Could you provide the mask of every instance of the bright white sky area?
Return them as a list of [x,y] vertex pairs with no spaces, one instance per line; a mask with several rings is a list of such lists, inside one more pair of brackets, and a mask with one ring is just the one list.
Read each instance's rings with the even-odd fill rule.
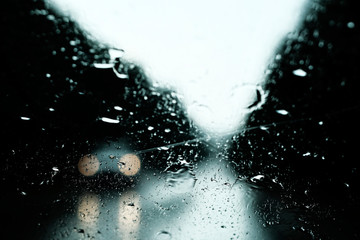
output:
[[121,49],[125,51],[124,58],[142,67],[151,81],[161,87],[169,87],[175,90],[183,97],[183,101],[190,118],[201,128],[209,133],[223,135],[240,129],[246,121],[247,113],[246,108],[253,103],[256,96],[256,85],[261,86],[265,79],[265,71],[281,41],[287,33],[295,30],[304,11],[306,0],[172,0],[47,0],[53,5],[79,23],[81,27],[100,41]]

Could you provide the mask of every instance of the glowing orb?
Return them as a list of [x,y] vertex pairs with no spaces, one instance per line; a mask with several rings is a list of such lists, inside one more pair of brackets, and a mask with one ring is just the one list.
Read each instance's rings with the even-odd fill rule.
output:
[[141,163],[140,159],[135,155],[133,154],[125,154],[124,157],[123,155],[119,161],[119,166],[120,172],[127,176],[132,176],[138,173],[140,169]]
[[78,169],[81,174],[85,176],[91,176],[95,175],[98,171],[99,169],[100,163],[96,156],[89,154],[84,156],[79,160],[78,165]]

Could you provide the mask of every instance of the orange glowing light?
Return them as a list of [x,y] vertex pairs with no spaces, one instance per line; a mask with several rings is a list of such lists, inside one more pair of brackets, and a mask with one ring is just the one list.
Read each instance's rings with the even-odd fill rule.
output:
[[120,172],[127,176],[131,176],[136,175],[139,171],[141,166],[141,162],[139,158],[139,157],[134,154],[126,154],[120,158],[119,162],[119,166]]
[[79,160],[78,165],[78,169],[81,174],[85,176],[91,176],[95,175],[98,171],[100,166],[100,163],[97,157],[93,155],[89,154],[84,156]]

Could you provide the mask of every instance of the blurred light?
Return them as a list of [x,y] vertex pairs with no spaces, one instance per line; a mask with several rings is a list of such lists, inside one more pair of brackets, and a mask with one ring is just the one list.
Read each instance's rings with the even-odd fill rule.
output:
[[348,22],[347,25],[348,28],[353,29],[355,27],[355,23],[353,22]]
[[[155,0],[151,1],[143,0],[105,0],[101,1],[91,0],[47,0],[52,4],[75,19],[86,31],[99,40],[109,44],[116,48],[125,50],[124,58],[141,66],[154,84],[163,87],[172,87],[183,96],[183,102],[189,111],[189,115],[197,125],[210,133],[225,134],[241,128],[246,122],[248,111],[243,112],[257,96],[256,92],[248,92],[244,94],[235,90],[245,84],[256,86],[262,85],[265,78],[265,71],[277,47],[288,32],[294,30],[303,11],[305,4],[308,0],[241,0],[209,1],[203,0],[195,1],[187,0],[177,1]],[[350,29],[354,24],[349,24]]]
[[119,210],[118,221],[120,233],[123,237],[120,239],[128,240],[133,239],[137,239],[137,234],[139,229],[141,213],[140,198],[137,193],[133,191],[129,191],[122,194],[120,198],[119,205]]
[[126,154],[120,158],[119,162],[119,166],[120,172],[127,176],[131,176],[136,175],[139,171],[141,166],[141,162],[137,155],[131,154]]
[[79,160],[78,165],[78,169],[81,174],[85,176],[91,176],[95,175],[98,171],[100,166],[100,163],[96,156],[89,154],[84,156]]
[[86,193],[79,198],[78,209],[78,219],[82,222],[86,224],[92,225],[96,223],[98,219],[100,213],[99,208],[99,198],[94,194],[90,193]]
[[307,75],[307,71],[306,73],[305,71],[301,69],[296,69],[298,70],[294,70],[293,73],[295,75],[301,77],[305,77]]

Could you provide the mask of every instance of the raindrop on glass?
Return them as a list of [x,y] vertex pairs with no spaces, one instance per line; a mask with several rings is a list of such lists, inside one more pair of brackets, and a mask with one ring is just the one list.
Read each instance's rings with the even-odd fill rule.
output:
[[178,165],[174,166],[171,166],[167,171],[166,184],[170,189],[170,191],[177,193],[183,193],[190,192],[193,188],[196,182],[196,179],[194,174],[192,171],[191,167],[188,165]]
[[307,71],[306,73],[305,71],[301,69],[296,69],[298,70],[294,70],[293,73],[295,75],[301,77],[305,77],[307,75]]
[[287,115],[290,113],[286,110],[282,109],[278,110],[276,110],[277,113],[281,115]]
[[157,236],[156,234],[155,240],[168,240],[172,239],[172,235],[168,232],[166,231],[162,231],[158,233],[157,232]]

